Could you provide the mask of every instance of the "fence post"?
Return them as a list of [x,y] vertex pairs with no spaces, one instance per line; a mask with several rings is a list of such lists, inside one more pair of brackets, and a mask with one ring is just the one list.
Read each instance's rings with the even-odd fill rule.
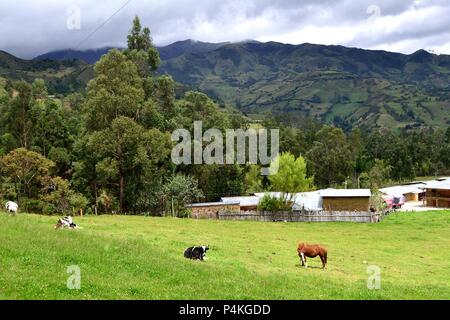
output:
[[175,217],[174,206],[174,200],[172,195],[171,200],[171,205],[172,217]]

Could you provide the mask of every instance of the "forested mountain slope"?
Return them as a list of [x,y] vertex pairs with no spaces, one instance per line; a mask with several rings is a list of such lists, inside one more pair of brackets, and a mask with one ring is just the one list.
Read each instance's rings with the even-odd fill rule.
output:
[[[327,46],[310,44],[292,45],[272,42],[264,43],[253,41],[237,43],[220,43],[216,44],[187,40],[158,48],[162,59],[162,64],[159,72],[169,74],[186,89],[190,88],[202,91],[213,97],[221,103],[236,107],[246,114],[255,115],[270,112],[276,114],[294,114],[312,118],[348,129],[353,127],[374,128],[384,127],[393,128],[428,126],[446,128],[450,123],[450,55],[434,55],[422,50],[410,55],[380,51],[375,51],[337,46]],[[21,60],[5,53],[0,53],[0,75],[9,78],[31,80],[38,77],[45,79],[51,92],[64,93],[82,89],[92,76],[92,67],[79,60],[60,61],[64,57],[95,61],[111,48],[89,51],[65,51],[50,53],[31,61]],[[44,57],[54,58],[58,61],[49,60]]]
[[223,46],[216,50],[202,53],[186,54],[164,61],[161,70],[170,74],[178,81],[196,88],[226,103],[237,105],[243,112],[251,114],[270,111],[274,113],[297,113],[345,127],[358,126],[375,127],[436,126],[444,127],[450,123],[449,111],[450,103],[449,79],[450,69],[450,56],[437,56],[424,51],[419,51],[411,55],[333,46],[306,44],[296,46],[272,42],[268,43],[247,42]]

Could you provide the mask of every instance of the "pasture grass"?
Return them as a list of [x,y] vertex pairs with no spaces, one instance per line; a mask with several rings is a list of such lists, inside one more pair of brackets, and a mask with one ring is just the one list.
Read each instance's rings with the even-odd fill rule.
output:
[[[57,217],[20,214],[14,217],[0,212],[0,299],[240,299],[450,299],[450,211],[441,212],[395,213],[377,224],[329,223],[274,223],[200,220],[127,216],[89,216],[75,219],[83,230],[53,230]],[[296,249],[298,241],[325,244],[329,250],[329,265],[327,271],[320,270],[320,259],[309,259],[310,269],[301,268]],[[208,260],[204,262],[186,260],[182,254],[187,246],[209,244]],[[376,264],[381,270],[381,290],[367,289],[367,267]],[[79,266],[81,271],[81,290],[69,290],[66,285],[68,277],[67,268],[73,265]]]

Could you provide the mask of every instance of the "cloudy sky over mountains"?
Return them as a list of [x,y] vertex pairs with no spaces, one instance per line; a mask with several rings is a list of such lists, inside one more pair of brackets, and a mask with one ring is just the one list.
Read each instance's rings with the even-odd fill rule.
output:
[[105,0],[94,1],[89,0],[17,0],[0,2],[0,49],[24,58],[30,58],[49,51],[70,48],[82,49],[109,46],[123,46],[134,14],[140,15],[144,26],[150,26],[156,45],[165,45],[178,40],[192,39],[210,42],[239,41],[250,39],[298,44],[306,42],[324,44],[337,44],[356,47],[411,53],[419,49],[433,50],[439,53],[450,53],[450,1],[444,0],[283,0]]

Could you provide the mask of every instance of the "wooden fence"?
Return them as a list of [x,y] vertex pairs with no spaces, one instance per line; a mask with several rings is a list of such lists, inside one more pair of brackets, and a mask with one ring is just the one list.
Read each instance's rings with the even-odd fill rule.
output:
[[369,223],[375,223],[380,222],[382,218],[388,212],[379,212],[375,213],[371,212],[337,212],[315,211],[305,211],[283,212],[259,212],[255,211],[247,212],[232,212],[222,211],[218,213],[219,220],[243,220],[269,222],[346,222]]

